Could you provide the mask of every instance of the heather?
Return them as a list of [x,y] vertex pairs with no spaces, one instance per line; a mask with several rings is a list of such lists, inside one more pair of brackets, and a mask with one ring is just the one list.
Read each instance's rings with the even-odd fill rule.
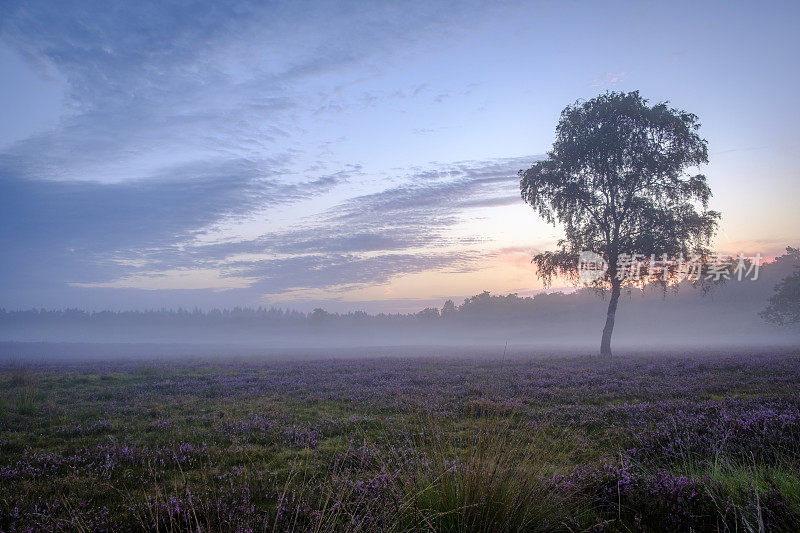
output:
[[717,356],[623,356],[607,364],[588,357],[439,357],[296,360],[221,359],[5,364],[0,381],[0,531],[66,530],[401,531],[792,531],[800,527],[800,354],[788,353]]

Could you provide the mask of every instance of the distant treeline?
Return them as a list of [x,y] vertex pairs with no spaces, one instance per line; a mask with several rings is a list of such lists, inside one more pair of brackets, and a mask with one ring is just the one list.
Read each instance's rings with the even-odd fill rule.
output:
[[75,308],[60,310],[34,309],[26,310],[7,310],[0,307],[0,322],[7,324],[19,323],[58,324],[89,324],[194,325],[245,324],[262,325],[385,322],[395,323],[464,318],[485,318],[490,315],[495,317],[506,318],[528,314],[540,306],[552,310],[561,309],[566,310],[575,306],[577,295],[566,295],[560,292],[543,293],[533,297],[521,297],[517,294],[497,295],[485,291],[465,299],[461,305],[457,305],[451,300],[447,300],[441,308],[427,307],[415,313],[388,313],[370,314],[363,311],[354,311],[346,313],[331,313],[319,307],[308,313],[277,307],[264,308],[236,307],[232,309],[190,310],[181,308],[138,311],[87,311]]
[[[275,307],[200,310],[168,309],[141,311],[86,311],[78,309],[52,310],[0,310],[0,341],[37,342],[72,342],[247,343],[274,347],[297,346],[351,346],[459,343],[463,345],[518,343],[596,343],[603,322],[608,301],[591,289],[583,288],[570,293],[552,292],[525,298],[517,294],[495,295],[485,291],[465,299],[459,304],[447,299],[441,307],[428,307],[414,313],[370,314],[363,311],[335,313],[319,308],[307,313]],[[619,343],[648,345],[745,343],[800,342],[797,333],[783,332],[768,324],[759,316],[778,282],[791,273],[800,258],[788,253],[762,266],[757,279],[730,280],[707,294],[686,282],[677,290],[654,287],[622,293],[615,334]]]

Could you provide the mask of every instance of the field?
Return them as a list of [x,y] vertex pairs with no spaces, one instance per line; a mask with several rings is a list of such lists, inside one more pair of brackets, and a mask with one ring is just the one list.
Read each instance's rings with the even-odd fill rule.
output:
[[495,531],[800,531],[800,355],[793,353],[731,356],[619,357],[609,365],[584,357],[482,359],[433,357],[270,361],[247,359],[142,362],[5,364],[0,383],[0,531],[60,530]]

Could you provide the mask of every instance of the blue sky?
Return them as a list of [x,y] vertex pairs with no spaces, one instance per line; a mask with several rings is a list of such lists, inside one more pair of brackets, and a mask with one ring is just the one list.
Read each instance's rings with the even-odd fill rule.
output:
[[568,104],[608,90],[637,90],[653,101],[664,100],[699,115],[710,150],[710,163],[705,169],[715,195],[711,205],[725,217],[715,246],[722,251],[775,254],[788,244],[800,245],[798,103],[797,34],[800,6],[793,2],[740,3],[584,2],[292,2],[288,3],[4,2],[0,10],[0,178],[0,307],[130,308],[259,305],[405,311],[482,291],[531,293],[541,288],[529,259],[532,253],[552,246],[560,235],[519,200],[517,172],[549,149],[560,110]]

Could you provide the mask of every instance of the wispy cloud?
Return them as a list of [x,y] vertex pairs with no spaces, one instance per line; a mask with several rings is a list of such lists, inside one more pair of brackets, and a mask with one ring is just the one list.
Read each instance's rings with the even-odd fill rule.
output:
[[[54,128],[17,141],[0,152],[0,244],[4,249],[0,288],[33,294],[58,287],[148,287],[148,277],[156,287],[225,288],[255,285],[269,277],[275,291],[299,284],[326,285],[345,282],[349,261],[362,261],[363,279],[385,279],[386,272],[425,267],[424,258],[413,268],[407,254],[390,259],[356,257],[352,254],[390,253],[431,244],[437,230],[401,233],[422,219],[406,208],[405,223],[383,228],[323,209],[317,221],[292,220],[253,239],[229,234],[204,243],[200,236],[218,234],[226,223],[285,208],[299,202],[312,204],[361,171],[357,161],[339,161],[326,152],[332,137],[311,135],[317,125],[315,110],[330,116],[352,105],[369,106],[388,95],[343,90],[374,74],[370,62],[397,48],[395,43],[413,41],[438,25],[451,23],[454,11],[449,5],[421,2],[413,9],[390,4],[367,6],[359,2],[298,2],[268,5],[258,2],[176,4],[115,2],[102,6],[76,1],[63,6],[44,1],[10,2],[4,4],[0,42],[42,72],[56,72],[64,84],[65,113]],[[403,90],[391,91],[392,98],[414,97],[427,90],[426,83],[411,83]],[[231,256],[244,253],[270,254],[275,259],[242,264]],[[238,269],[248,270],[243,282],[227,283],[226,278],[237,278]],[[339,197],[339,211],[348,210],[349,201]],[[304,271],[327,272],[325,276],[304,277]]]
[[376,193],[353,197],[317,213],[310,213],[300,226],[267,232],[253,239],[230,239],[210,243],[194,238],[206,228],[226,218],[244,216],[255,208],[314,199],[348,178],[344,173],[294,184],[280,183],[266,163],[243,160],[172,169],[161,178],[104,184],[94,182],[9,180],[1,181],[7,210],[18,223],[0,229],[0,241],[13,256],[25,259],[4,263],[4,280],[14,280],[31,260],[40,265],[34,277],[46,277],[78,288],[201,289],[249,289],[251,298],[285,291],[379,284],[399,275],[435,269],[471,270],[480,267],[480,261],[490,253],[448,233],[467,209],[506,205],[517,186],[516,170],[533,158],[521,158],[486,162],[467,162],[420,173],[404,184]]
[[395,276],[437,268],[456,268],[461,271],[479,268],[481,259],[492,252],[474,247],[449,234],[448,230],[460,221],[465,211],[477,207],[495,207],[509,204],[518,185],[516,171],[534,158],[528,157],[485,162],[468,162],[434,171],[422,172],[424,178],[412,179],[409,183],[372,194],[355,197],[319,214],[315,222],[303,228],[267,234],[255,240],[211,246],[207,249],[225,263],[225,258],[245,254],[261,254],[261,258],[238,260],[233,263],[244,275],[270,280],[256,286],[269,285],[269,292],[280,291],[280,272],[292,272],[291,279],[282,279],[285,288],[324,288],[345,283],[369,284],[382,283]]
[[[394,48],[395,43],[414,39],[453,16],[449,5],[421,3],[411,10],[388,4],[371,6],[356,2],[300,2],[265,4],[240,0],[228,3],[206,2],[184,4],[113,2],[102,9],[91,3],[71,2],[68,7],[43,1],[6,3],[0,40],[43,70],[57,71],[66,81],[67,112],[57,128],[25,140],[8,150],[28,177],[108,181],[135,179],[165,165],[216,157],[273,158],[298,150],[293,138],[314,127],[315,111],[334,114],[350,104],[347,99],[330,100],[337,87],[356,82],[374,57]],[[417,94],[424,84],[409,87]]]

